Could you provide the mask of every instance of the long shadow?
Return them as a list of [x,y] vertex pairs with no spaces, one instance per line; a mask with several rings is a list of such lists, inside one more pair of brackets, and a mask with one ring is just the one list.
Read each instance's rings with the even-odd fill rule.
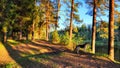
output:
[[[59,52],[59,51],[66,51],[67,52],[73,53],[72,51],[65,47],[65,45],[60,45],[60,44],[54,44],[48,41],[45,41],[45,40],[36,40],[36,42],[38,42],[38,43],[36,43],[32,41],[29,42],[29,44],[35,45],[33,46],[42,47],[47,49],[52,49],[53,51],[58,51]],[[19,41],[19,42],[24,43],[24,41]],[[57,47],[54,47],[50,45],[53,45]],[[42,43],[39,43],[39,42],[42,42]],[[58,47],[58,48],[55,48]],[[39,44],[38,43],[39,43]]]
[[[113,65],[117,67],[115,68],[119,68],[120,66],[120,65],[109,61],[107,61],[93,57],[95,55],[93,54],[82,51],[80,51],[80,55],[87,55],[87,57],[83,57],[79,56],[78,57],[79,58],[86,58],[84,59],[88,58],[87,59],[91,58],[93,60],[99,61],[98,60],[102,62],[107,62],[108,64],[102,65],[104,66],[102,67],[107,67],[107,66],[110,67]],[[30,43],[36,46],[42,46],[43,47],[52,49],[52,50],[56,52],[49,53],[45,53],[45,55],[47,55],[51,56],[59,54],[61,52],[66,52],[74,54],[74,53],[69,50],[70,49],[60,50],[60,48],[53,47],[51,46],[47,46],[49,45],[45,46],[44,44],[39,44],[32,42]],[[67,62],[62,60],[48,59],[54,62],[59,64],[59,62],[60,62],[67,65],[74,65],[69,62]],[[94,64],[91,64],[97,67],[99,67],[99,63],[92,63]],[[69,60],[71,59],[67,58],[63,58],[67,60]],[[89,66],[91,63],[87,62],[86,62]],[[110,65],[108,66],[109,63],[110,64],[112,65]],[[72,61],[74,62],[74,60],[71,60]],[[46,43],[49,44],[49,43],[50,42]],[[75,57],[76,57],[78,56],[74,56]],[[80,62],[79,60],[78,63]],[[41,53],[40,55],[42,55]],[[56,44],[56,46],[57,46],[57,45]],[[61,48],[62,48],[62,47],[61,46]],[[37,56],[38,56],[38,55],[37,54]],[[84,62],[84,61],[83,60],[83,62]],[[95,65],[95,64],[96,64],[97,65]]]
[[[59,49],[54,47],[42,45],[43,44],[39,44],[32,42],[29,43],[32,44],[34,46],[40,47],[38,46],[46,48],[54,50],[52,51],[54,52],[40,54],[32,55],[31,55],[24,57],[21,56],[20,53],[24,53],[20,51],[12,48],[12,47],[9,43],[5,43],[5,46],[8,51],[10,56],[15,60],[17,64],[23,68],[41,68],[39,67],[44,68],[49,68],[47,64],[47,66],[44,64],[30,59],[31,56],[36,57],[41,57],[41,55],[49,55],[50,56],[59,55],[60,52],[63,52],[64,51]],[[66,50],[64,50],[65,52]],[[70,52],[69,50],[66,51],[69,51]],[[49,44],[49,43],[48,42],[48,44]]]
[[[44,61],[44,59],[50,62],[49,63],[47,66],[47,68],[54,68],[53,64],[54,65],[55,64],[59,65],[60,64],[64,64],[65,66],[69,66],[73,65],[69,62],[64,61],[61,59],[55,59],[55,57],[58,57],[62,55],[60,54],[64,52],[58,51],[60,52],[56,51],[58,52],[54,52],[46,53],[38,54],[34,55],[26,56],[26,58],[29,57],[33,57],[37,59],[38,58],[39,59],[43,59]],[[51,63],[51,61],[52,61],[52,62]],[[41,63],[42,63],[42,62],[41,61]],[[63,68],[64,68],[64,67],[63,66]]]
[[22,57],[20,54],[20,52],[14,49],[7,43],[5,43],[5,46],[8,51],[10,56],[14,59],[19,66],[23,68],[37,68],[42,67],[43,68],[47,68],[47,66],[41,63],[39,63],[35,61],[31,60],[27,57]]
[[[33,42],[31,42],[32,45],[45,48],[51,49],[56,52],[68,52],[72,53],[73,52],[68,49],[62,46],[58,48],[55,47],[42,44],[38,44]],[[47,44],[49,44],[48,42]],[[57,45],[56,44],[56,46],[57,46]]]
[[[49,48],[47,49],[52,49],[53,51],[54,52],[43,53],[32,55],[30,55],[23,57],[20,55],[21,52],[12,48],[7,42],[5,45],[5,46],[8,51],[10,55],[16,62],[17,63],[23,68],[52,68],[52,66],[51,65],[47,65],[44,63],[40,62],[36,60],[37,58],[40,59],[38,58],[44,59],[48,59],[46,60],[51,61],[55,63],[60,64],[60,63],[65,64],[69,66],[70,65],[74,65],[69,62],[64,61],[66,60],[73,61],[73,62],[75,61],[71,59],[71,60],[68,58],[64,57],[65,60],[59,59],[60,60],[56,59],[52,58],[54,59],[48,58],[52,56],[52,57],[56,56],[54,57],[59,57],[62,52],[64,52],[73,53],[71,54],[75,57],[81,58],[85,58],[80,56],[81,55],[87,55],[87,58],[91,58],[94,59],[96,58],[91,57],[94,55],[89,53],[88,53],[81,51],[80,50],[80,55],[79,56],[76,54],[67,49],[64,49],[62,50],[59,48],[54,47],[50,46],[47,45],[47,46],[43,44],[39,44],[32,42],[29,43],[34,46],[46,48],[46,49]],[[78,63],[82,61],[78,60]],[[115,66],[112,62],[111,64]],[[95,59],[97,60],[95,61],[99,60],[100,59]],[[86,63],[89,65],[89,62]],[[118,68],[120,65],[118,66],[117,64]],[[48,42],[47,44],[49,44]],[[98,63],[97,65],[99,65]],[[102,63],[102,60],[101,61]],[[84,64],[84,61],[83,62]]]
[[[83,59],[90,59],[91,60],[91,59],[96,61],[96,63],[93,64],[92,66],[97,65],[98,67],[99,68],[100,65],[99,63],[97,63],[97,61],[103,62],[107,64],[102,65],[102,67],[114,68],[114,67],[111,66],[115,66],[115,68],[120,68],[120,64],[114,62],[109,59],[108,57],[103,57],[106,58],[106,60],[103,59],[101,58],[97,58],[96,56],[98,55],[92,54],[92,53],[84,52],[84,51],[80,50],[80,52],[79,55],[77,55],[75,57],[83,58]],[[81,57],[81,55],[86,55],[86,57]],[[87,58],[86,58],[87,57]]]

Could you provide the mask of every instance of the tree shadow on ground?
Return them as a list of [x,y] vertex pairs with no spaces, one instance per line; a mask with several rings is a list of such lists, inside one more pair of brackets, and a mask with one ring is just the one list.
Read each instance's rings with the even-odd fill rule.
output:
[[[80,50],[80,53],[76,56],[74,57],[78,57],[82,59],[87,59],[91,61],[86,63],[88,65],[94,66],[99,68],[103,67],[108,68],[119,68],[120,66],[120,64],[118,63],[116,63],[109,59],[108,57],[98,56],[94,54],[86,52],[82,50]],[[83,62],[84,64],[84,61]]]
[[[97,68],[104,67],[108,67],[113,68],[110,66],[116,66],[114,67],[119,68],[120,66],[120,65],[116,64],[112,62],[100,59],[93,57],[93,54],[88,53],[81,51],[80,50],[80,54],[76,54],[65,48],[64,47],[55,45],[55,46],[49,43],[48,43],[45,41],[40,42],[39,40],[39,42],[37,41],[39,43],[31,42],[29,44],[26,44],[26,46],[28,46],[27,50],[28,49],[29,50],[34,50],[38,51],[38,49],[29,48],[29,46],[28,45],[30,44],[32,46],[36,46],[38,48],[42,48],[40,47],[44,48],[52,50],[53,51],[48,52],[50,51],[44,53],[34,54],[30,54],[26,56],[24,56],[24,57],[20,55],[20,53],[24,53],[24,51],[20,51],[16,49],[15,49],[10,45],[7,43],[5,46],[7,49],[10,55],[16,62],[18,64],[23,68],[57,68],[59,67],[64,68],[68,67],[68,68],[72,67],[73,68],[81,68],[85,66],[86,64],[87,66],[85,67],[99,67]],[[24,49],[24,47],[21,48]],[[103,62],[105,63],[100,63]]]
[[11,47],[12,46],[6,43],[5,46],[9,53],[9,54],[16,62],[21,68],[39,68],[39,67],[43,68],[47,68],[49,67],[44,64],[40,63],[39,63],[33,60],[32,59],[31,61],[29,57],[23,57],[20,55],[21,51],[16,50]]
[[[24,57],[19,54],[22,53],[23,55],[24,52],[13,48],[9,43],[6,43],[5,46],[8,51],[10,56],[15,60],[17,64],[23,68],[40,68],[38,67],[45,68],[50,68],[51,66],[50,64],[50,66],[39,62],[34,60],[31,60],[31,56],[34,57],[38,57],[36,56],[41,57],[43,55],[50,55],[48,56],[60,55],[58,54],[62,51],[58,49],[60,48],[57,48],[53,47],[40,44],[37,44],[33,42],[31,42],[29,43],[33,46],[41,47],[49,49],[50,49],[54,52],[50,52],[38,54],[33,55],[31,54],[27,55],[29,56]],[[28,48],[25,49],[31,50],[38,51],[38,49],[33,48],[35,49],[31,48],[28,47]],[[23,50],[25,47],[22,47]],[[26,45],[27,47],[27,44]]]

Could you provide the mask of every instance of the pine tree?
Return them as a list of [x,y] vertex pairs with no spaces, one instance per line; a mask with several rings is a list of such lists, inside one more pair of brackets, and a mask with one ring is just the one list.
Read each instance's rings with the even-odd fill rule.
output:
[[109,0],[109,37],[108,50],[108,54],[110,59],[113,60],[114,60],[114,0]]

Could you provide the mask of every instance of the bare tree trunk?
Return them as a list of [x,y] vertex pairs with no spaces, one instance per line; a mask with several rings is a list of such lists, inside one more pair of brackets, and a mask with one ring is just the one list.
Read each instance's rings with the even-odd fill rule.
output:
[[74,10],[73,12],[74,6],[74,0],[72,0],[71,5],[71,10],[70,23],[70,41],[69,42],[73,41],[72,40],[72,28],[73,30],[72,24],[73,18],[73,14]]
[[58,1],[57,8],[57,20],[56,18],[57,22],[55,24],[55,30],[57,30],[58,24],[59,16],[60,4],[60,0],[56,0]]
[[39,29],[38,34],[40,40],[40,33],[41,35],[40,26]]
[[[22,29],[21,30],[20,28],[19,36],[19,40],[23,39],[22,38]],[[20,24],[21,29],[22,27],[22,23],[21,21]]]
[[4,32],[4,44],[7,40],[7,32]]
[[33,20],[32,29],[32,40],[34,40],[34,22]]
[[46,41],[50,40],[48,38],[49,31],[48,33],[48,23],[46,23]]
[[22,38],[22,30],[20,30],[19,35],[19,40],[23,39]]
[[96,34],[96,1],[98,0],[94,0],[94,4],[93,13],[93,19],[92,32],[92,39],[91,43],[93,44],[91,44],[92,48],[92,53],[95,53],[95,46]]
[[113,60],[114,60],[114,0],[109,0],[109,36],[108,49],[108,54],[110,59]]
[[49,33],[48,31],[49,21],[49,1],[47,1],[46,9],[47,7],[46,12],[46,41],[50,40],[49,39],[49,35],[48,37]]
[[28,34],[29,34],[27,30],[26,36],[26,40],[30,40],[28,38]]
[[13,31],[12,32],[12,39],[14,39],[15,35]]
[[[34,31],[35,27],[34,29],[35,25],[34,18],[33,16],[33,20],[32,29],[32,40],[34,40]],[[34,5],[36,8],[36,0],[34,0]]]

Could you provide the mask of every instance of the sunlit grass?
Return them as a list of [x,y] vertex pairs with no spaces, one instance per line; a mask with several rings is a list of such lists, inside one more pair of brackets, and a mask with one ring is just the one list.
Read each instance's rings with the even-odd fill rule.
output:
[[[109,58],[108,54],[102,53],[97,53],[99,52],[95,53],[96,58],[99,57],[104,57]],[[120,61],[115,60],[114,62],[120,64]]]
[[21,43],[30,43],[32,41],[28,40],[22,40],[18,41],[10,39],[9,39],[6,41],[10,44],[14,45],[15,46],[20,44]]
[[7,63],[9,64],[5,64],[2,68],[23,68],[21,66],[16,63]]
[[0,41],[0,49],[3,49],[4,48],[2,43]]
[[10,39],[8,39],[7,42],[15,46],[19,44],[20,44],[20,42]]
[[47,49],[43,49],[45,48],[41,49],[38,51],[41,53],[49,52],[49,50]]
[[95,53],[96,56],[99,56],[108,57],[108,55],[103,53]]

